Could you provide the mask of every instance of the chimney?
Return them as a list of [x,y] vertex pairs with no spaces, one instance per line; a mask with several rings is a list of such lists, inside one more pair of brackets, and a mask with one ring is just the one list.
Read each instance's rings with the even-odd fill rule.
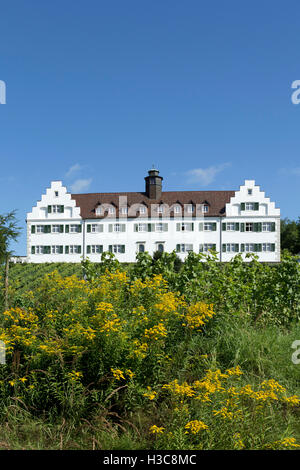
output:
[[153,168],[154,169],[152,169],[148,171],[148,175],[145,179],[145,191],[148,198],[156,200],[160,198],[161,197],[162,189],[162,183],[163,177],[159,176],[159,172],[158,170]]

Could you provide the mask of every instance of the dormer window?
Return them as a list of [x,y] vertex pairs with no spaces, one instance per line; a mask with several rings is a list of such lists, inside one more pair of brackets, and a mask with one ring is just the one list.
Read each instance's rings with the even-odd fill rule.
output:
[[180,205],[176,205],[174,211],[176,214],[180,214],[181,212],[181,206]]
[[193,213],[193,205],[192,204],[188,204],[187,207],[187,213]]
[[146,212],[146,207],[144,206],[140,206],[139,210],[140,214],[145,214]]
[[165,206],[161,205],[157,207],[157,212],[159,213],[163,213],[164,211],[164,207]]
[[100,206],[98,206],[95,211],[96,215],[102,215],[102,207]]
[[111,214],[109,215],[115,214],[115,208],[113,207],[109,207],[108,213]]
[[206,204],[205,203],[202,207],[202,211],[203,213],[207,213],[209,210],[209,206]]
[[121,210],[121,214],[124,215],[128,214],[128,207],[122,207]]

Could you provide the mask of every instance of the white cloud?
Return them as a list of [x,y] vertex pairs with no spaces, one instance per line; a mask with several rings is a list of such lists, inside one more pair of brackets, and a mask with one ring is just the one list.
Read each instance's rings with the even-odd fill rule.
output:
[[215,179],[216,175],[222,171],[227,167],[231,165],[230,164],[229,162],[221,165],[217,165],[211,166],[207,168],[198,168],[190,170],[189,171],[185,173],[188,178],[187,182],[190,183],[198,183],[202,186],[207,186],[212,183]]
[[66,177],[69,178],[75,173],[81,170],[82,168],[82,166],[77,163],[73,165],[69,168],[69,169],[66,174]]
[[92,181],[91,177],[90,179],[76,179],[70,187],[72,193],[78,193],[88,189]]

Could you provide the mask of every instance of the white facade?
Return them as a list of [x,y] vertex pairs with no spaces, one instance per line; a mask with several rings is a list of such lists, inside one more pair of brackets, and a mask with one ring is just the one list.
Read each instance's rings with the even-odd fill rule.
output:
[[152,254],[159,249],[168,252],[176,250],[179,257],[184,260],[189,250],[199,253],[211,248],[216,249],[220,261],[228,261],[238,253],[242,253],[245,260],[247,252],[255,252],[263,262],[280,262],[280,211],[260,189],[253,180],[247,180],[234,194],[226,205],[223,214],[213,216],[195,207],[194,214],[185,213],[184,217],[170,217],[164,214],[148,217],[141,213],[136,217],[123,217],[117,218],[112,215],[105,217],[81,218],[81,207],[76,206],[76,202],[67,191],[60,181],[53,181],[41,199],[27,216],[27,260],[34,263],[51,262],[78,262],[88,257],[91,261],[100,262],[101,252],[112,251],[120,262],[134,262],[138,251],[144,250]]

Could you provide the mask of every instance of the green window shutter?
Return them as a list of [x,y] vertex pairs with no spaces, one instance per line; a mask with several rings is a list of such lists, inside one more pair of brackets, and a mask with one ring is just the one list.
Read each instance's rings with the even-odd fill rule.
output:
[[242,223],[240,225],[240,231],[243,232],[245,231],[245,225],[246,224]]
[[44,251],[46,254],[50,254],[51,250],[51,247],[50,246],[46,246],[44,247]]
[[65,233],[69,233],[69,225],[65,225]]
[[109,252],[112,252],[112,245],[109,245]]
[[258,223],[258,230],[256,231],[261,232],[262,232],[262,223]]
[[148,223],[148,232],[151,232],[152,224],[150,223]]
[[204,224],[203,223],[199,223],[199,231],[203,231],[203,226]]
[[240,230],[240,224],[239,223],[235,223],[235,230],[238,231]]
[[103,232],[103,224],[100,224],[99,227],[99,232]]
[[99,245],[100,249],[100,253],[104,252],[103,251],[103,245]]
[[153,222],[151,225],[151,231],[154,232],[155,230],[155,225]]
[[257,251],[260,252],[262,252],[262,244],[258,244],[257,247],[258,247]]
[[260,203],[256,202],[254,204],[254,210],[257,210],[255,211],[259,210],[259,204]]
[[194,231],[194,223],[191,223],[191,231]]
[[65,246],[65,254],[69,254],[69,246]]
[[62,254],[63,254],[63,246],[60,246],[59,249],[59,253]]
[[254,252],[257,252],[258,250],[258,245],[256,244],[254,244]]
[[81,246],[78,246],[78,253],[81,254]]
[[138,224],[135,223],[134,226],[134,232],[138,232]]
[[87,254],[90,254],[91,252],[91,246],[89,245],[87,245]]
[[277,223],[273,222],[271,224],[271,230],[273,233],[276,229],[276,224]]
[[180,226],[181,224],[180,223],[176,223],[176,231],[180,231]]
[[60,233],[63,233],[64,231],[64,226],[62,225],[61,224],[59,229]]
[[125,253],[125,245],[121,245],[121,253]]
[[256,232],[258,231],[258,223],[255,223],[253,224],[254,232]]
[[35,231],[35,227],[33,224],[31,227],[31,233],[33,233],[34,235]]
[[109,232],[112,232],[113,228],[112,224],[109,224]]
[[239,244],[235,244],[235,252],[239,252]]
[[90,233],[91,231],[91,224],[87,224],[87,232]]
[[275,244],[273,244],[275,243],[271,244],[271,251],[274,252],[275,250]]
[[60,213],[64,213],[64,205],[60,205]]
[[48,205],[48,210],[47,208],[48,213],[51,213],[52,211],[52,206],[50,205]]
[[126,226],[127,225],[123,224],[121,226],[121,231],[124,232],[126,231]]
[[222,252],[226,252],[226,245],[224,244],[222,244]]
[[168,223],[164,223],[163,226],[163,231],[166,232],[168,231]]
[[218,224],[214,223],[212,225],[212,230],[215,231],[217,230],[217,225]]
[[78,226],[78,233],[82,233],[82,227],[80,223]]
[[201,245],[200,243],[199,248],[199,252],[202,253],[204,248],[202,243]]
[[245,245],[243,244],[241,244],[241,250],[239,251],[244,252],[245,250]]
[[35,254],[35,246],[32,246],[31,249],[31,254]]
[[213,244],[213,250],[216,251],[216,244]]
[[222,223],[222,231],[226,231],[226,223]]
[[245,203],[241,203],[240,208],[241,211],[244,211],[245,209]]
[[176,252],[180,252],[180,244],[176,244]]

